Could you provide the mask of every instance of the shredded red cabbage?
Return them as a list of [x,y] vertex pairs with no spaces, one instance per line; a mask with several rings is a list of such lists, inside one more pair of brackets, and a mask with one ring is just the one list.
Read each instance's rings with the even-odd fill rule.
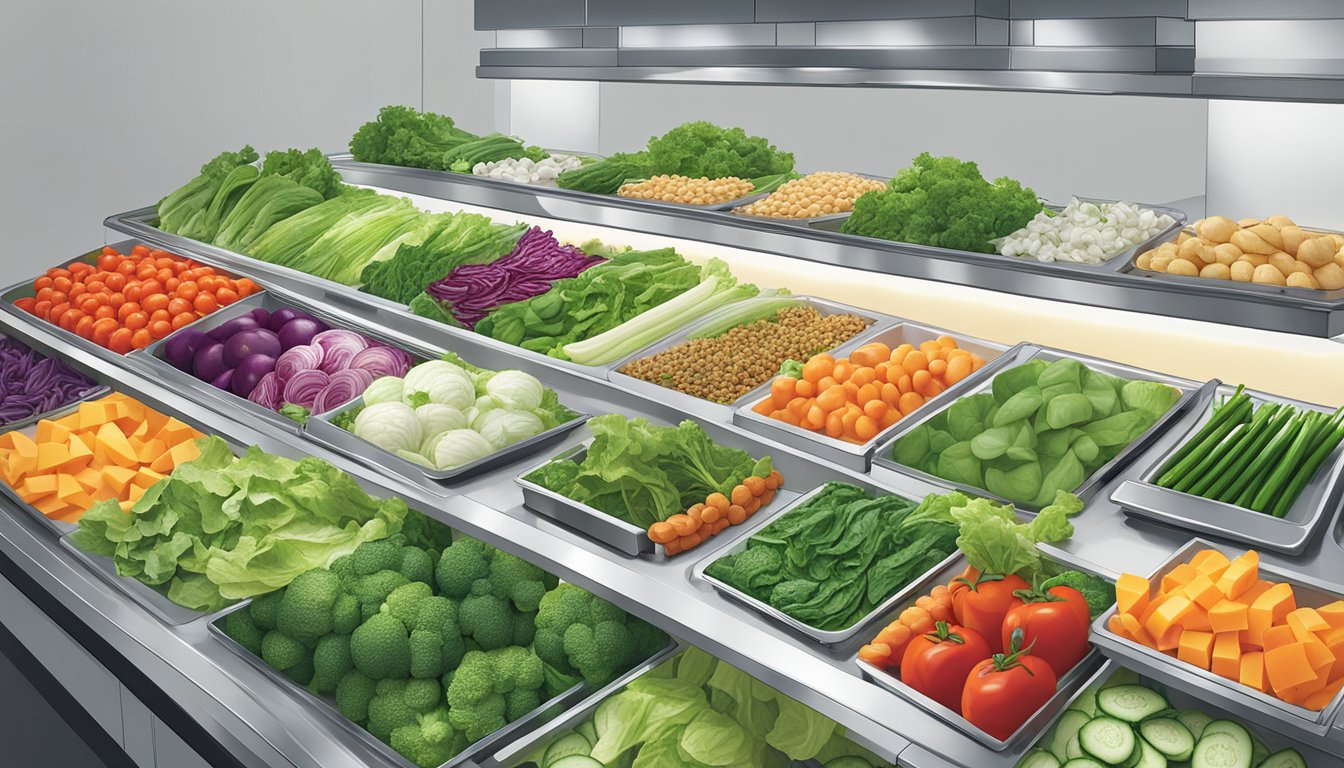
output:
[[470,329],[483,318],[501,305],[524,300],[548,291],[554,281],[573,277],[606,259],[587,255],[576,246],[560,244],[549,231],[534,227],[523,235],[511,253],[490,263],[460,265],[443,278],[429,285],[425,292],[440,303],[463,326]]
[[0,341],[0,424],[8,424],[59,408],[75,401],[98,386],[95,382],[72,369],[61,360],[42,356],[20,342],[4,336]]

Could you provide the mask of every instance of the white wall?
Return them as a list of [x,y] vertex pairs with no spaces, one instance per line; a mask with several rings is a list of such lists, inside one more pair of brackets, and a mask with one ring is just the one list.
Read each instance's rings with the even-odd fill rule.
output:
[[[235,0],[219,2],[161,0],[0,2],[0,138],[6,162],[0,174],[0,230],[6,238],[0,268],[5,284],[103,243],[102,219],[109,214],[149,204],[188,179],[214,154],[249,142],[258,149],[319,146],[325,150],[342,149],[357,126],[387,103],[421,104],[421,0]],[[429,5],[472,5],[464,0],[439,0]],[[453,48],[472,44],[454,39]]]

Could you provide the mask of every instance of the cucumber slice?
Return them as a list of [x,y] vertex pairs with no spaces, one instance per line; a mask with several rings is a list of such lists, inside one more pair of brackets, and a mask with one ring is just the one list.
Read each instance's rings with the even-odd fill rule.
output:
[[1097,698],[1097,705],[1100,712],[1127,723],[1138,723],[1148,717],[1168,709],[1169,705],[1165,698],[1151,689],[1141,685],[1121,685],[1107,688],[1099,692]]
[[866,760],[857,756],[842,756],[831,761],[825,764],[825,768],[873,768],[873,766]]
[[1108,768],[1107,766],[1089,758],[1083,757],[1081,758],[1073,758],[1063,764],[1061,768]]
[[1201,740],[1215,734],[1222,733],[1227,733],[1235,737],[1240,743],[1244,744],[1244,749],[1249,756],[1253,751],[1252,739],[1248,730],[1238,722],[1225,719],[1211,721],[1205,728],[1201,736]]
[[1252,736],[1252,766],[1260,766],[1268,756],[1269,752],[1268,748],[1258,739]]
[[1087,755],[1103,763],[1124,765],[1134,754],[1134,762],[1138,761],[1136,737],[1131,725],[1123,721],[1112,717],[1103,716],[1094,719],[1083,725],[1078,734],[1079,744]]
[[548,768],[604,768],[603,764],[597,760],[589,756],[583,755],[572,755],[562,758],[554,763],[549,765]]
[[1189,758],[1193,752],[1195,739],[1187,727],[1178,720],[1169,718],[1151,718],[1139,724],[1139,731],[1144,740],[1170,760],[1184,760]]
[[1204,729],[1213,719],[1202,712],[1190,710],[1178,712],[1176,718],[1187,727],[1193,737],[1197,740],[1202,737]]
[[1307,768],[1307,764],[1305,760],[1298,751],[1292,748],[1288,748],[1269,755],[1264,761],[1259,764],[1259,768]]
[[1234,734],[1226,731],[1209,734],[1205,735],[1199,740],[1192,755],[1191,764],[1192,768],[1252,768],[1251,752],[1249,739],[1241,740]]
[[551,743],[545,750],[543,761],[544,768],[553,768],[557,762],[564,758],[577,755],[587,756],[591,753],[592,745],[583,735],[575,731],[569,731]]
[[1088,687],[1070,705],[1070,709],[1076,709],[1087,714],[1090,717],[1097,715],[1096,696],[1097,692],[1095,688]]
[[1029,752],[1016,764],[1015,768],[1061,768],[1061,762],[1051,753],[1042,749],[1034,749]]
[[1067,742],[1065,752],[1067,761],[1078,758],[1084,757],[1084,753],[1081,747],[1078,732],[1072,735]]
[[584,736],[588,740],[590,744],[594,745],[598,742],[598,737],[595,724],[593,720],[590,718],[585,720],[577,726],[576,731]]
[[1169,768],[1170,764],[1165,756],[1159,751],[1142,739],[1140,739],[1139,744],[1141,752],[1140,760],[1133,768]]
[[1061,762],[1069,758],[1066,748],[1071,738],[1075,736],[1080,728],[1092,718],[1088,715],[1075,709],[1068,709],[1062,714],[1056,724],[1051,738],[1047,741],[1043,742],[1051,753]]

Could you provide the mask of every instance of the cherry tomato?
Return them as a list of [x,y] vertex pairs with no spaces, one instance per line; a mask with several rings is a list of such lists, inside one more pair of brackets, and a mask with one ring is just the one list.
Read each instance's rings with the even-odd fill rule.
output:
[[157,268],[150,262],[142,262],[135,268],[135,276],[141,280],[147,280],[153,278],[157,275]]
[[149,313],[148,314],[150,324],[161,321],[169,321],[172,315],[165,309],[159,309]]
[[50,322],[56,323],[57,321],[72,306],[67,302],[62,302],[51,305],[46,319]]
[[26,297],[15,300],[14,304],[19,309],[29,313],[32,313],[37,301],[34,297]]
[[127,299],[120,291],[111,293],[108,300],[108,304],[116,310],[126,303]]
[[92,339],[92,334],[93,326],[95,322],[95,318],[86,314],[75,323],[73,330],[76,335],[86,339]]
[[87,314],[92,315],[104,304],[95,296],[84,295],[80,300],[78,304],[79,309]]
[[175,293],[177,297],[189,302],[195,299],[198,293],[198,286],[196,282],[184,279],[178,286]]
[[71,280],[68,276],[58,276],[53,279],[52,287],[59,291],[66,292],[68,293],[73,284]]
[[46,301],[47,300],[55,304],[65,303],[69,298],[68,294],[64,291],[53,289],[48,292]]
[[196,311],[202,314],[208,314],[216,310],[218,306],[215,296],[207,292],[202,292],[196,296],[193,305]]
[[175,276],[173,276],[164,281],[165,290],[171,294],[175,292],[181,281]]
[[127,314],[123,320],[123,324],[132,331],[141,329],[146,327],[149,321],[148,316],[143,312],[137,311]]
[[227,306],[239,300],[239,296],[235,290],[226,287],[218,289],[215,294],[216,300],[220,306]]
[[216,278],[212,275],[207,274],[197,278],[196,283],[201,291],[213,293],[216,287]]
[[104,319],[95,320],[92,330],[91,339],[94,343],[107,348],[110,336],[119,326],[115,320],[108,318]]
[[141,303],[144,310],[148,312],[152,312],[161,309],[166,309],[170,301],[167,295],[162,293],[157,293],[145,297]]
[[72,301],[78,297],[84,295],[87,291],[86,286],[82,283],[76,283],[72,284],[68,292],[69,296]]
[[122,292],[128,302],[137,302],[142,298],[143,292],[141,286],[138,282],[129,282]]
[[58,318],[57,324],[62,328],[66,330],[73,330],[74,326],[81,318],[85,316],[83,312],[75,307],[67,310]]
[[1007,740],[1020,726],[1055,694],[1058,679],[1049,664],[1039,657],[1030,655],[1030,649],[1021,647],[1021,632],[1010,637],[1009,653],[996,655],[979,663],[967,677],[961,703],[961,715],[978,728],[1000,740]]
[[953,711],[959,711],[964,687],[971,670],[978,664],[992,655],[985,639],[977,631],[939,621],[935,625],[935,631],[917,636],[907,644],[900,665],[901,681]]
[[162,283],[176,276],[176,273],[169,267],[161,267],[156,274],[156,279]]
[[94,313],[95,319],[101,319],[105,318],[115,320],[116,318],[116,309],[108,304],[103,304],[96,309]]
[[141,289],[143,298],[147,298],[155,294],[161,294],[163,291],[163,287],[160,281],[156,278],[151,278],[142,282]]
[[132,275],[136,271],[136,267],[135,263],[128,259],[123,259],[115,268],[118,273],[128,277]]
[[132,255],[138,258],[144,258],[150,255],[150,250],[148,246],[144,244],[137,244],[132,249],[131,255]]
[[170,315],[175,316],[184,312],[188,312],[193,309],[191,301],[181,298],[173,298],[168,303],[166,308]]
[[184,327],[195,321],[197,317],[195,313],[190,311],[186,311],[174,315],[171,320],[171,325],[174,330]]
[[140,311],[140,306],[137,302],[131,301],[127,301],[117,308],[117,318],[124,323],[125,320],[129,315]]
[[34,289],[39,290],[52,287],[52,279],[49,277],[44,275],[34,279]]
[[53,304],[49,301],[39,301],[34,303],[30,311],[36,316],[45,320],[49,315],[52,305]]
[[125,275],[115,272],[106,277],[104,281],[109,291],[116,292],[122,290],[126,284],[126,279]]
[[105,290],[106,286],[104,282],[100,280],[92,279],[85,282],[84,284],[88,293],[96,293]]
[[70,272],[72,276],[79,276],[84,275],[94,270],[94,266],[83,262],[72,262],[67,268]]
[[109,249],[105,248],[103,252],[98,259],[98,264],[100,268],[106,271],[111,271],[115,269],[120,257],[114,252],[108,253]]
[[[1022,592],[1025,602],[1010,609],[1002,623],[1001,640],[1006,645],[1015,632],[1022,632],[1024,644],[1030,647],[1032,654],[1048,663],[1057,676],[1063,675],[1074,667],[1089,651],[1088,635],[1090,622],[1085,600],[1080,592],[1070,587],[1061,585],[1050,589],[1047,593]],[[1081,617],[1077,603],[1082,605]]]
[[134,331],[131,340],[131,344],[134,349],[143,349],[148,346],[153,342],[153,338],[150,332],[147,328],[141,328]]
[[151,337],[155,340],[162,339],[171,333],[173,329],[171,323],[165,320],[151,322],[149,330]]
[[953,601],[953,613],[959,625],[974,630],[983,636],[994,653],[1000,653],[1004,650],[1000,630],[1006,615],[1011,608],[1022,604],[1022,600],[1013,593],[1019,590],[1030,590],[1028,583],[1016,575],[999,576],[994,574],[981,574],[972,579],[959,578],[958,583],[966,586],[954,590]]
[[57,293],[49,286],[37,290],[34,297],[35,301],[51,301],[53,293]]
[[237,281],[237,289],[240,296],[245,297],[257,292],[260,290],[260,286],[250,279],[246,278],[242,278]]

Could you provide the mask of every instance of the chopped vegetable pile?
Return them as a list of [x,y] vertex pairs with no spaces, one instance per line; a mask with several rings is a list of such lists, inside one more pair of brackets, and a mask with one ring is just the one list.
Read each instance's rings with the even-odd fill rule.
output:
[[527,714],[579,682],[598,687],[663,648],[669,639],[661,631],[573,585],[565,584],[522,559],[453,532],[415,512],[402,531],[382,540],[367,542],[321,566],[302,571],[286,586],[219,620],[226,634],[272,667],[331,702],[345,716],[421,768],[436,768],[471,744]]
[[0,435],[0,476],[24,501],[48,517],[66,523],[76,523],[95,502],[110,501],[119,514],[126,512],[176,465],[195,459],[200,454],[196,441],[202,434],[177,419],[165,416],[118,392],[101,398],[80,403],[76,411],[59,419],[38,421],[32,438],[24,431],[13,431]]
[[70,368],[64,361],[53,357],[44,357],[13,338],[0,336],[0,426],[16,423],[72,403],[98,387],[94,381]]
[[33,282],[34,297],[17,299],[14,306],[119,354],[141,349],[202,317],[262,289],[248,278],[233,279],[208,266],[139,244],[126,256],[110,246],[103,248],[95,263],[75,261],[62,268],[52,268]]
[[716,559],[705,573],[819,630],[833,631],[846,629],[861,621],[887,599],[954,551],[958,529],[953,521],[933,520],[908,526],[902,524],[918,505],[898,496],[875,496],[855,486],[832,482],[805,503],[794,507],[750,538],[741,552]]
[[[1117,609],[1107,628],[1118,636],[1175,656],[1180,661],[1308,710],[1320,711],[1337,698],[1344,685],[1344,599],[1313,607],[1299,606],[1293,584],[1260,578],[1258,553],[1251,549],[1231,560],[1217,550],[1205,549],[1163,576],[1157,583],[1126,572],[1116,583]],[[1321,603],[1315,594],[1303,595],[1304,603]]]
[[862,444],[874,439],[878,434],[983,366],[986,361],[978,355],[958,348],[956,340],[946,336],[921,343],[918,349],[906,342],[893,350],[880,341],[865,344],[839,360],[827,353],[817,354],[804,363],[789,360],[772,383],[770,395],[752,406],[755,413],[850,443]]
[[1277,286],[1334,291],[1344,288],[1344,234],[1313,231],[1298,226],[1286,216],[1274,215],[1264,220],[1246,219],[1235,221],[1217,215],[1195,222],[1192,231],[1183,231],[1177,238],[1139,256],[1135,263],[1138,269],[1175,275]]
[[431,283],[447,275],[461,265],[489,263],[511,252],[527,228],[524,224],[506,225],[496,224],[488,217],[473,213],[439,214],[431,231],[421,240],[405,240],[385,259],[375,260],[363,268],[360,277],[362,291],[402,304],[410,304]]
[[556,180],[561,173],[584,166],[584,160],[578,156],[561,154],[552,154],[535,162],[531,157],[509,158],[491,162],[479,162],[471,168],[473,175],[533,185],[554,187],[558,185]]
[[1277,403],[1254,404],[1240,386],[1233,396],[1215,406],[1207,423],[1175,452],[1158,473],[1155,483],[1165,487],[1283,518],[1306,487],[1344,439],[1344,407],[1330,414]]
[[714,336],[689,339],[651,356],[632,361],[619,369],[621,373],[717,403],[731,404],[770,379],[783,363],[838,346],[866,328],[871,321],[853,314],[841,313],[823,316],[817,309],[798,305],[793,299],[780,298],[740,304],[740,322]]
[[624,766],[653,768],[729,766],[733,768],[776,768],[797,760],[832,768],[873,768],[889,764],[848,740],[837,723],[694,647],[635,679],[618,692],[599,703],[592,716],[557,734],[521,764],[533,768],[616,768]]
[[231,602],[277,590],[308,569],[324,566],[364,542],[384,538],[400,529],[408,509],[401,499],[373,499],[363,492],[351,477],[320,458],[307,457],[297,461],[265,453],[255,446],[238,458],[218,436],[198,441],[199,457],[177,464],[166,478],[150,485],[127,512],[117,500],[98,501],[82,516],[72,542],[85,552],[114,559],[118,575],[134,578],[162,592],[177,605],[201,611],[216,610]]
[[727,202],[748,196],[755,190],[752,182],[734,176],[711,179],[705,177],[693,178],[677,175],[660,174],[645,180],[626,182],[617,191],[617,195],[629,198],[695,205],[709,205]]
[[531,375],[518,370],[491,371],[473,366],[451,353],[442,359],[417,364],[401,377],[392,373],[375,379],[362,391],[362,404],[336,415],[333,421],[359,437],[402,458],[435,469],[449,469],[468,464],[576,418],[576,414],[558,402],[557,394]]
[[764,198],[734,209],[735,214],[758,217],[793,219],[812,218],[851,211],[856,200],[866,193],[879,191],[887,188],[884,182],[848,173],[836,172],[819,172],[785,182],[776,190]]
[[1002,239],[997,246],[1000,254],[1046,262],[1055,261],[1088,264],[1097,264],[1141,243],[1176,224],[1172,217],[1125,202],[1112,203],[1083,201],[1075,197],[1062,211],[1041,211],[1025,226]]
[[1122,765],[1130,763],[1147,768],[1188,765],[1198,768],[1217,768],[1221,766],[1244,766],[1248,768],[1307,768],[1307,763],[1298,751],[1290,747],[1271,754],[1268,748],[1241,723],[1230,719],[1215,719],[1198,710],[1176,710],[1157,686],[1142,680],[1127,669],[1120,669],[1105,680],[1081,692],[1032,749],[1016,764],[1016,768],[1061,768],[1065,765],[1087,768],[1098,765]]
[[[768,457],[756,461],[745,451],[716,444],[695,421],[685,420],[676,427],[654,426],[643,418],[628,419],[620,414],[607,414],[587,422],[594,437],[581,463],[566,459],[553,461],[525,476],[527,480],[655,534],[653,526],[688,512],[696,505],[712,506],[732,523],[732,517],[747,517],[730,512],[734,504],[744,510],[752,501],[773,498],[774,489],[765,484],[772,480],[776,488],[783,482],[775,472]],[[686,542],[676,541],[673,553],[698,545],[703,538],[696,525]],[[745,496],[734,490],[754,477],[762,480],[760,493],[749,488]],[[715,496],[721,496],[731,503],[723,506]]]
[[520,140],[497,133],[477,135],[457,127],[450,117],[430,112],[420,112],[407,106],[386,106],[381,109],[376,120],[364,124],[353,136],[349,145],[353,158],[358,161],[463,173],[471,172],[476,164],[502,161],[511,158],[526,158],[536,161],[547,157],[546,152],[536,147],[525,147]]
[[898,525],[905,527],[943,523],[957,528],[956,544],[969,564],[960,575],[919,598],[859,651],[859,659],[888,674],[899,674],[902,682],[998,740],[1006,740],[1056,693],[1057,682],[1089,653],[1089,622],[1115,602],[1115,593],[1104,579],[1076,571],[1063,571],[1042,556],[1036,544],[1064,540],[1074,533],[1068,517],[1082,510],[1082,501],[1063,491],[1029,523],[1018,523],[1013,507],[957,493],[930,496]]
[[896,441],[891,454],[895,462],[1022,504],[1039,506],[1050,502],[1059,491],[1072,491],[1160,420],[1180,398],[1180,391],[1166,384],[1142,380],[1128,380],[1100,373],[1068,357],[1048,363],[1038,358],[995,375],[991,391],[964,397]]
[[901,242],[983,253],[994,253],[993,240],[1010,234],[1027,225],[1043,208],[1034,192],[1011,179],[1001,178],[991,183],[983,178],[976,164],[951,157],[936,157],[924,152],[914,159],[912,166],[899,171],[891,180],[886,190],[863,195],[855,203],[853,212],[841,228],[844,233]]

